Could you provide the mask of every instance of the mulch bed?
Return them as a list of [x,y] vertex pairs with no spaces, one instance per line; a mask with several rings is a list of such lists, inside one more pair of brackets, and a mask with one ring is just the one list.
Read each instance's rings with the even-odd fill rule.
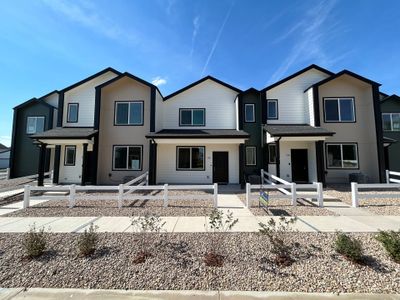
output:
[[224,262],[222,267],[206,267],[204,260],[210,240],[210,233],[191,233],[151,235],[149,239],[153,255],[145,259],[144,263],[134,263],[140,250],[137,236],[132,233],[99,233],[99,247],[91,257],[86,258],[77,254],[78,234],[48,234],[48,249],[42,257],[32,260],[25,258],[21,243],[23,234],[0,234],[0,287],[84,288],[109,289],[138,289],[157,290],[161,289],[206,290],[255,290],[301,292],[321,292],[338,293],[347,292],[370,293],[400,293],[400,265],[391,261],[380,244],[374,240],[372,234],[354,234],[362,243],[366,256],[364,265],[355,264],[336,254],[332,247],[335,235],[331,233],[284,233],[286,241],[298,244],[293,253],[294,262],[286,267],[277,265],[271,253],[269,243],[265,237],[255,233],[227,233],[218,240],[223,243]]

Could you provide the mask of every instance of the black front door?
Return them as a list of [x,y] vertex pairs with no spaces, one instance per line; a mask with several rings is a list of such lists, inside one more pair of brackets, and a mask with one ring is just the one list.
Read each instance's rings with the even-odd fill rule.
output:
[[229,162],[228,156],[228,152],[213,152],[213,183],[223,183],[227,184],[229,181],[228,161]]
[[92,184],[93,182],[93,151],[87,151],[86,154],[86,165],[84,170],[83,170],[85,173],[85,184]]
[[308,174],[308,156],[307,149],[291,149],[291,155],[292,177],[292,181],[301,183],[308,182],[309,179]]

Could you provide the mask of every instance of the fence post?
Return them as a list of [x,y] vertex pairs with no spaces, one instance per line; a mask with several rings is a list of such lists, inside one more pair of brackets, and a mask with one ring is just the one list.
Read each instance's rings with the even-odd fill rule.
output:
[[216,183],[214,183],[214,207],[217,208],[218,206],[218,184]]
[[147,171],[146,176],[146,186],[150,185],[149,184],[149,175]]
[[352,182],[351,185],[352,204],[353,207],[357,207],[359,206],[358,191],[358,183],[356,182]]
[[390,182],[390,171],[389,170],[385,170],[386,174],[386,183],[389,184]]
[[54,171],[53,169],[50,173],[50,179],[51,183],[53,183],[54,175]]
[[246,207],[249,208],[250,200],[250,191],[251,193],[250,183],[246,183]]
[[25,185],[24,188],[24,196],[23,207],[24,209],[29,207],[30,201],[30,185]]
[[6,171],[6,180],[9,180],[10,178],[10,168],[7,168]]
[[168,184],[164,184],[164,207],[167,207],[168,205]]
[[70,184],[69,193],[69,208],[70,208],[74,207],[75,203],[75,197],[76,187],[73,183],[71,186]]
[[323,201],[323,186],[321,182],[317,182],[316,185],[317,183],[317,195],[318,205],[319,207],[323,207],[324,206]]
[[264,169],[261,169],[261,173],[260,176],[261,182],[259,183],[264,184]]
[[292,200],[292,205],[295,206],[297,205],[297,199],[296,184],[297,183],[293,182],[291,184]]
[[124,186],[123,184],[119,184],[118,193],[118,208],[122,208],[122,203],[124,190]]

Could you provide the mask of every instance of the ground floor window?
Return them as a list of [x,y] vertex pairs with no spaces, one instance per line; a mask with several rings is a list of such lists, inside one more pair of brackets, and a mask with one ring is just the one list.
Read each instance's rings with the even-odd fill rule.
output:
[[64,159],[64,165],[67,166],[75,166],[76,152],[76,146],[65,146]]
[[268,144],[268,160],[269,164],[275,164],[276,162],[276,155],[277,157],[276,148],[276,144]]
[[252,146],[247,146],[246,149],[246,166],[255,166],[256,164],[256,147]]
[[359,165],[358,160],[358,153],[357,144],[326,144],[327,169],[328,168],[357,169]]
[[177,170],[205,170],[205,147],[203,146],[195,146],[197,147],[189,146],[185,147],[177,147]]
[[114,146],[113,151],[113,170],[142,170],[142,146]]

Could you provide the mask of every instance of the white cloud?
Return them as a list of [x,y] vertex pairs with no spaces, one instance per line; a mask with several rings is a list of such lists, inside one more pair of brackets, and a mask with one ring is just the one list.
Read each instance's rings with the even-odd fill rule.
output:
[[153,77],[152,84],[154,84],[156,86],[160,86],[166,84],[167,82],[167,80],[166,79],[159,76],[158,76],[154,78]]
[[0,143],[8,147],[12,146],[11,145],[11,137],[9,136],[0,136]]
[[194,48],[195,41],[199,30],[200,24],[200,18],[201,17],[197,16],[193,19],[193,26],[192,39],[191,46],[190,57],[192,57],[193,56]]

